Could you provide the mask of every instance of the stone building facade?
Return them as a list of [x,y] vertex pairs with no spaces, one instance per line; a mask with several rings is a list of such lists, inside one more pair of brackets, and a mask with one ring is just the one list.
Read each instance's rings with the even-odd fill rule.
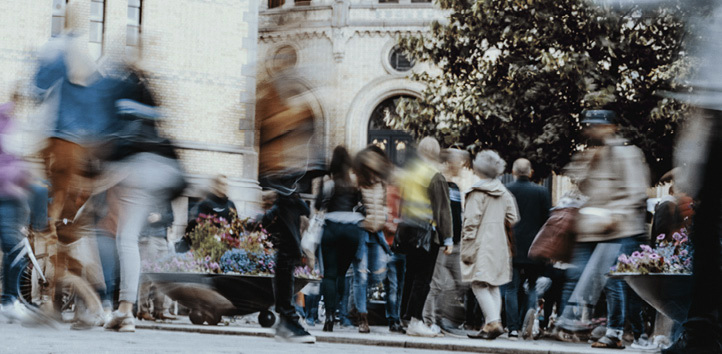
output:
[[359,150],[369,143],[369,122],[375,110],[387,100],[400,96],[419,96],[424,85],[409,80],[409,74],[415,70],[428,70],[420,64],[414,65],[399,53],[396,44],[401,35],[423,33],[429,30],[432,21],[443,18],[443,12],[430,2],[362,0],[325,0],[297,1],[260,0],[259,27],[258,65],[259,77],[273,73],[275,62],[280,57],[290,57],[296,61],[298,81],[304,83],[311,91],[311,105],[315,107],[319,121],[317,125],[324,132],[326,152],[339,144],[345,144],[351,152]]
[[[139,50],[138,43],[142,43],[142,66],[149,74],[153,88],[159,99],[165,118],[162,124],[163,131],[177,143],[182,161],[193,187],[188,196],[177,201],[174,206],[178,223],[185,224],[188,198],[202,197],[206,186],[216,174],[228,175],[231,198],[241,211],[256,210],[260,189],[257,182],[257,155],[253,139],[256,74],[258,0],[112,0],[71,0],[77,3],[80,19],[92,53],[96,56],[101,67],[109,61]],[[0,75],[0,101],[7,101],[18,86],[29,83],[35,70],[36,51],[62,28],[67,0],[2,0],[0,4],[0,64],[3,69]],[[40,127],[47,124],[40,109],[28,102],[21,105],[17,113],[21,135],[22,151],[32,160],[42,144]],[[143,41],[138,41],[139,32]]]

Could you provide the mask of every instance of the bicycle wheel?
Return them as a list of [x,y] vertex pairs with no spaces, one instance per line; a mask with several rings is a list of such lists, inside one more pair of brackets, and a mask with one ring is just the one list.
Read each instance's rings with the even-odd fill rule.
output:
[[96,291],[91,287],[89,283],[79,276],[70,274],[67,274],[59,280],[57,285],[62,291],[62,298],[61,305],[62,311],[69,310],[77,310],[77,301],[81,301],[89,313],[99,314],[102,310],[102,303]]
[[33,301],[33,290],[35,286],[42,286],[38,281],[36,285],[33,281],[33,264],[29,261],[22,271],[19,280],[19,294],[18,298],[27,306],[37,306]]
[[[33,266],[29,261],[26,266],[22,270],[18,279],[18,292],[17,297],[20,301],[26,305],[30,305],[34,306],[32,299],[32,295],[33,283],[32,278]],[[4,272],[0,272],[0,293],[4,292],[3,291],[2,284],[3,282]]]

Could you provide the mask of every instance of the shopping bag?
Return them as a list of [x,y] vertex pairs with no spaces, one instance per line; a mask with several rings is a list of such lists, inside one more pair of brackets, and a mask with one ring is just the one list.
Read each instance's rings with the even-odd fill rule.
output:
[[323,232],[325,212],[321,211],[317,211],[310,221],[308,227],[302,236],[301,245],[303,251],[308,260],[307,264],[311,265],[315,264],[315,259],[316,251],[321,241],[321,237]]
[[571,259],[573,248],[576,242],[575,223],[578,212],[578,208],[561,208],[552,210],[549,218],[539,231],[532,243],[529,250],[528,255],[530,259],[567,262]]

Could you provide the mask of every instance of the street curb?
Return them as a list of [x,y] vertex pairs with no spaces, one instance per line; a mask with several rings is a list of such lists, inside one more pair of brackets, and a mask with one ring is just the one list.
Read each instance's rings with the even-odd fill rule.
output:
[[[494,341],[483,341],[449,337],[439,338],[419,338],[402,336],[387,338],[380,338],[373,336],[356,337],[354,333],[329,333],[317,331],[312,332],[318,342],[329,343],[401,348],[452,351],[493,353],[504,354],[562,354],[595,353],[609,353],[609,349],[597,349],[591,348],[587,345],[571,345],[567,343],[559,343],[547,341],[539,342],[498,340]],[[141,329],[171,331],[205,334],[249,336],[271,338],[275,337],[273,329],[267,329],[236,327],[217,327],[193,325],[165,324],[154,323],[150,324],[136,323],[136,328]],[[657,352],[651,351],[636,351],[628,348],[624,350],[624,354],[651,354]]]

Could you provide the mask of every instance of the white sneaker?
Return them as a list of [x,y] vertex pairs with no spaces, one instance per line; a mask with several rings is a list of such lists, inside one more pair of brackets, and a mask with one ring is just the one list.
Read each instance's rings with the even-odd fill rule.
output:
[[111,321],[112,317],[112,311],[108,309],[105,310],[104,311],[97,315],[96,321],[96,325],[100,327],[102,327],[107,323]]
[[19,322],[21,323],[29,321],[30,317],[29,311],[20,301],[16,300],[12,304],[4,305],[0,305],[0,313],[7,319],[8,323]]
[[135,332],[135,323],[133,315],[130,313],[122,313],[118,311],[114,311],[111,316],[110,320],[105,323],[104,328],[107,330],[116,330],[120,332]]
[[436,324],[432,324],[430,327],[430,329],[433,333],[437,335],[441,334],[441,328]]
[[631,348],[635,349],[648,350],[657,350],[658,346],[652,341],[650,341],[647,335],[643,334],[640,338],[636,339],[631,345]]
[[422,321],[418,320],[419,319],[412,318],[408,327],[406,333],[411,336],[426,337],[437,337],[442,335],[439,333],[434,333],[434,331]]

